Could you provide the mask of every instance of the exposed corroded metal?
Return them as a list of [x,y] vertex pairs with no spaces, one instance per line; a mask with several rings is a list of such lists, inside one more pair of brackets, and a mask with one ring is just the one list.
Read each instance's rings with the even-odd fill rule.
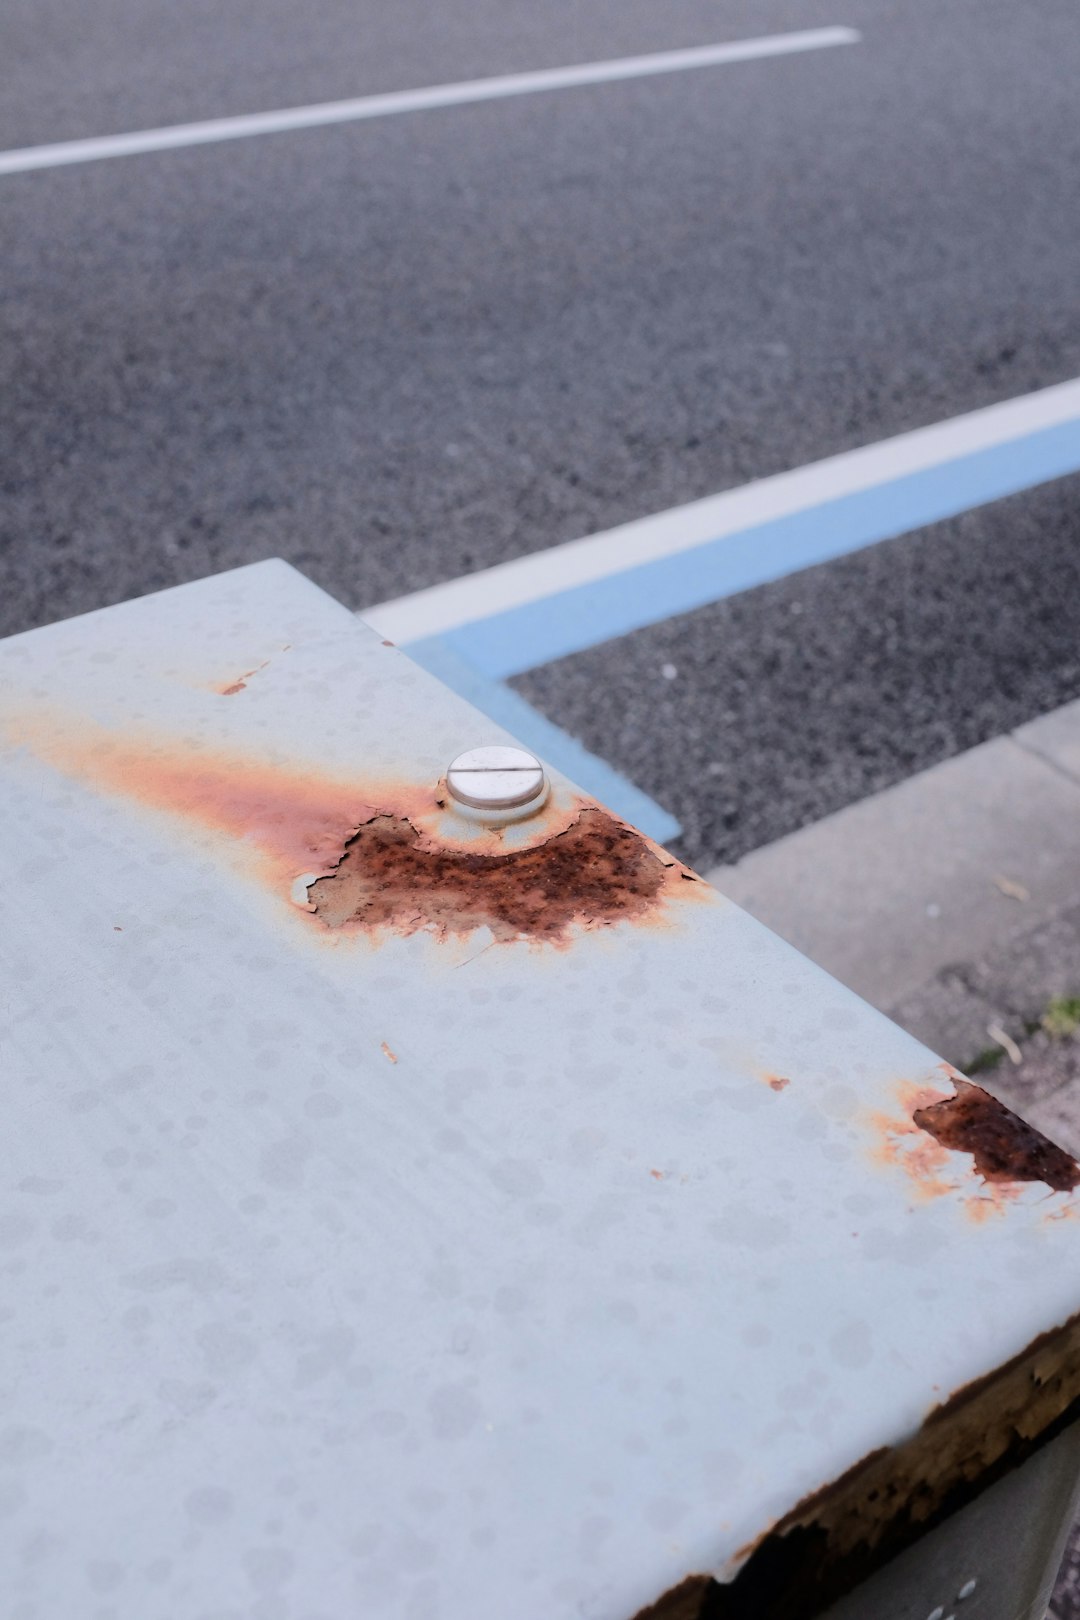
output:
[[945,1149],[972,1154],[977,1173],[987,1182],[1006,1183],[1021,1181],[1041,1181],[1055,1191],[1070,1191],[1080,1183],[1080,1168],[1073,1158],[980,1087],[964,1079],[956,1079],[956,1096],[915,1109],[914,1122]]
[[[809,1620],[933,1526],[959,1508],[1075,1420],[1080,1402],[1080,1316],[1043,1335],[1001,1368],[962,1388],[932,1410],[917,1433],[900,1446],[879,1449],[798,1505],[755,1544],[734,1580],[726,1584],[694,1576],[669,1595],[679,1601],[670,1616],[690,1620]],[[669,1620],[662,1601],[638,1620]]]
[[407,819],[382,815],[363,825],[352,838],[336,871],[313,884],[308,893],[315,916],[329,927],[413,933],[425,928],[440,935],[465,933],[486,926],[498,942],[522,938],[549,943],[565,942],[571,926],[598,927],[647,918],[664,896],[672,869],[638,834],[599,808],[584,808],[565,830],[533,846],[494,854],[428,847]]
[[228,838],[228,851],[325,928],[339,932],[410,935],[424,930],[441,939],[488,927],[496,940],[565,943],[572,927],[588,929],[649,920],[669,899],[712,895],[695,875],[603,809],[576,799],[560,805],[550,802],[523,826],[484,828],[461,822],[423,783],[362,780],[352,783],[311,770],[194,749],[182,739],[119,735],[89,722],[48,714],[9,726],[9,733],[57,768],[102,790],[187,820]]
[[875,1111],[866,1118],[876,1160],[904,1172],[913,1197],[920,1202],[959,1194],[967,1217],[977,1224],[999,1215],[1018,1197],[1025,1183],[1042,1182],[1054,1193],[1067,1193],[1080,1186],[1080,1167],[1060,1148],[946,1063],[939,1066],[952,1088],[951,1092],[936,1084],[903,1081],[896,1084],[896,1112]]
[[708,1600],[710,1591],[716,1584],[708,1576],[698,1575],[689,1577],[657,1601],[638,1613],[633,1620],[701,1620],[704,1605]]

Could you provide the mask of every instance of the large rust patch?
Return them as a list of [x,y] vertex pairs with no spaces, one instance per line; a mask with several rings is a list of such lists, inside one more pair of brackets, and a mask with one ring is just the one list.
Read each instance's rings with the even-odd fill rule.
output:
[[916,1109],[912,1116],[916,1125],[947,1150],[971,1153],[976,1171],[986,1182],[1005,1183],[1024,1181],[1042,1182],[1056,1192],[1072,1191],[1080,1182],[1080,1166],[1064,1151],[980,1087],[968,1081],[955,1078],[956,1095]]
[[712,892],[686,869],[601,808],[576,799],[551,800],[525,825],[486,830],[463,824],[449,813],[434,784],[378,777],[373,770],[346,782],[312,764],[229,755],[176,736],[108,730],[85,717],[75,718],[44,709],[6,725],[7,734],[64,774],[213,837],[225,859],[265,884],[284,902],[291,923],[302,920],[315,938],[339,939],[342,934],[429,933],[439,939],[487,928],[498,942],[522,940],[564,945],[572,929],[658,921],[671,900],[708,899]]
[[553,943],[565,941],[572,926],[598,927],[642,918],[658,904],[673,870],[681,877],[684,869],[666,865],[641,836],[598,808],[582,808],[567,828],[532,846],[492,854],[431,845],[407,819],[383,814],[372,819],[351,838],[336,871],[312,884],[307,894],[316,916],[330,928],[461,934],[486,926],[498,942],[524,938]]

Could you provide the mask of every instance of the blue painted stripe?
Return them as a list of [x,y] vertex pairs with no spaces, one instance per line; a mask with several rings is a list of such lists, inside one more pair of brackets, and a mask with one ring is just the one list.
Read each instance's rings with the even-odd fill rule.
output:
[[1020,438],[666,557],[468,624],[439,639],[484,674],[497,679],[522,672],[785,575],[942,520],[972,508],[1080,469],[1080,422],[1073,421]]
[[682,831],[679,822],[666,810],[536,710],[514,691],[481,674],[443,638],[433,637],[404,648],[408,655],[588,793],[659,843],[668,843]]

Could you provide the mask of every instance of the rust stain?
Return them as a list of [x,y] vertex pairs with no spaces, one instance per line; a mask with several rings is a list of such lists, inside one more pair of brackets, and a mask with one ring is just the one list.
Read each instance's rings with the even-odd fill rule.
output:
[[271,660],[267,659],[230,683],[215,688],[220,695],[233,695],[245,689],[247,681],[267,667]]
[[[226,684],[217,685],[210,688],[220,695],[233,695],[245,689],[248,680],[269,666],[271,659],[267,658],[253,668]],[[283,652],[290,650],[292,644],[283,644],[278,651]]]
[[770,1088],[776,1092],[781,1092],[790,1085],[790,1078],[773,1074],[766,1073],[763,1077]]
[[980,1087],[963,1079],[956,1079],[956,1096],[919,1107],[913,1114],[914,1123],[948,1151],[971,1153],[976,1172],[988,1183],[1042,1182],[1056,1192],[1072,1191],[1080,1181],[1080,1166],[1065,1152]]
[[706,900],[712,893],[705,884],[680,882],[686,870],[640,834],[585,800],[551,802],[527,824],[483,831],[462,826],[442,810],[434,785],[392,780],[341,781],[312,766],[228,755],[160,734],[110,731],[88,720],[41,710],[7,725],[8,734],[54,768],[95,788],[218,834],[229,860],[246,868],[290,904],[290,912],[326,936],[430,933],[441,940],[487,927],[497,943],[518,939],[563,946],[573,930],[664,921],[668,903]]
[[[947,1064],[939,1065],[954,1089],[951,1094],[930,1085],[902,1082],[897,1086],[898,1112],[871,1113],[868,1122],[877,1142],[872,1155],[879,1162],[905,1172],[918,1202],[947,1195],[960,1196],[966,1216],[976,1225],[1001,1215],[1020,1195],[1024,1182],[1041,1181],[1055,1192],[1072,1191],[1080,1182],[1080,1168],[1065,1152]],[[972,1191],[973,1174],[982,1181],[979,1191]],[[973,1162],[966,1165],[957,1154],[971,1154]]]
[[193,822],[228,839],[231,851],[254,860],[271,880],[289,884],[299,873],[331,870],[357,825],[377,811],[360,787],[251,759],[243,760],[196,748],[189,743],[119,735],[85,722],[76,727],[31,735],[16,732],[16,740],[29,744],[47,763],[101,791]]
[[651,1177],[657,1180],[660,1180],[664,1178],[664,1171],[657,1169],[651,1169],[649,1173]]
[[676,867],[667,865],[641,835],[598,807],[581,807],[567,826],[539,843],[496,853],[431,845],[406,818],[379,814],[357,830],[334,872],[314,883],[307,892],[315,915],[331,929],[390,930],[405,934],[427,929],[443,937],[488,927],[497,943],[524,939],[555,944],[565,943],[573,926],[592,928],[645,919],[662,902]]
[[918,1109],[946,1099],[948,1094],[931,1087],[903,1081],[897,1088],[900,1111],[894,1114],[882,1111],[870,1114],[869,1123],[878,1140],[873,1156],[880,1163],[900,1169],[909,1177],[916,1195],[922,1201],[958,1190],[951,1174],[952,1164],[946,1149],[927,1137],[914,1122],[913,1115]]
[[385,1040],[381,1044],[381,1050],[386,1058],[393,1064],[397,1065],[398,1059],[396,1054],[389,1046]]

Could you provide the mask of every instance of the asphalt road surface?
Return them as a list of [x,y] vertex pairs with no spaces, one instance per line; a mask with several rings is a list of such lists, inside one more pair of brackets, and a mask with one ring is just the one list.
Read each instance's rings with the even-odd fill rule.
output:
[[[0,307],[0,633],[10,633],[270,555],[283,555],[355,609],[1080,374],[1080,25],[1073,0],[874,3],[868,0],[600,6],[459,0],[439,6],[240,0],[230,7],[149,0],[16,0],[0,26],[8,69],[0,149],[843,23],[862,35],[847,47],[0,178],[4,241]],[[1080,480],[1071,476],[527,673],[515,687],[682,818],[685,851],[701,864],[731,857],[1080,693]]]

